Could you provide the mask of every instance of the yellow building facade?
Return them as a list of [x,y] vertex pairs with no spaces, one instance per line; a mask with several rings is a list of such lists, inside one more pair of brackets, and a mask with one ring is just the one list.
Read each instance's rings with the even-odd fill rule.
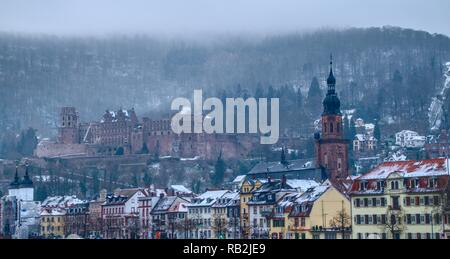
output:
[[64,238],[65,236],[64,230],[65,218],[65,211],[60,209],[45,209],[41,214],[41,222],[40,226],[41,230],[41,236],[45,237],[46,238]]
[[240,225],[242,229],[242,237],[245,239],[249,238],[250,231],[249,212],[249,207],[247,203],[251,200],[252,196],[253,196],[252,191],[259,189],[263,183],[259,180],[245,179],[240,188],[239,196],[240,200]]
[[445,213],[446,201],[446,191],[448,187],[448,177],[445,159],[432,159],[434,160],[387,162],[382,164],[368,173],[356,179],[350,192],[352,204],[353,238],[358,239],[437,239],[446,238],[445,229],[448,222],[448,217]]
[[351,218],[350,214],[351,210],[350,202],[348,198],[329,183],[326,183],[310,189],[303,193],[293,194],[287,194],[278,202],[271,220],[271,224],[270,235],[272,239],[349,239],[351,236]]

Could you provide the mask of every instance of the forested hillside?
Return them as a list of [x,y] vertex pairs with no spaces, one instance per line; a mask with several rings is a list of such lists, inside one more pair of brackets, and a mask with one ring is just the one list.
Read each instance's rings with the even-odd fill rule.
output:
[[16,134],[29,127],[36,128],[40,136],[52,136],[55,132],[58,110],[62,106],[76,106],[83,120],[98,119],[106,109],[134,107],[140,116],[168,110],[171,98],[182,96],[191,96],[193,89],[202,88],[208,95],[233,96],[276,96],[281,98],[281,122],[284,129],[290,129],[288,134],[310,134],[311,125],[320,113],[322,97],[324,93],[330,53],[334,56],[334,69],[343,108],[356,108],[358,115],[368,120],[379,119],[384,134],[396,129],[409,127],[427,134],[427,110],[432,99],[442,87],[444,63],[450,60],[450,39],[445,36],[399,28],[385,27],[381,28],[334,30],[323,30],[312,33],[285,35],[254,39],[234,37],[203,40],[164,40],[140,36],[132,37],[80,38],[0,34],[0,130],[3,142],[11,133]]

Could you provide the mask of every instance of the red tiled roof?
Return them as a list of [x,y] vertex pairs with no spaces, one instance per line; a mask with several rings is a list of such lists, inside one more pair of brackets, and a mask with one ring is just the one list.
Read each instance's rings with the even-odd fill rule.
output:
[[443,158],[439,158],[437,159],[423,160],[417,161],[413,160],[409,161],[405,161],[385,162],[381,164],[367,173],[357,178],[357,180],[382,179],[387,178],[390,174],[394,172],[403,173],[405,177],[437,176],[444,175],[448,175],[447,164],[447,159]]

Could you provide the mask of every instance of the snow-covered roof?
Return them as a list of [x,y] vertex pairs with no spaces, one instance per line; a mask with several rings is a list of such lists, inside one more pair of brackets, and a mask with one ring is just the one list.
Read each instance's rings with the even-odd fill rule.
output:
[[401,135],[399,134],[403,135],[407,134],[414,135],[418,135],[418,133],[414,131],[408,130],[403,130],[401,131],[396,133],[396,135]]
[[158,202],[154,208],[152,212],[165,211],[169,210],[169,209],[176,200],[179,197],[175,196],[167,196],[162,198],[158,201]]
[[365,141],[365,138],[364,134],[357,134],[355,135],[355,139],[357,139],[357,140],[362,142]]
[[62,216],[66,214],[66,211],[64,209],[58,208],[52,208],[50,209],[45,209],[39,214],[42,216]]
[[447,163],[447,159],[443,158],[439,158],[437,159],[414,161],[415,160],[405,161],[385,162],[358,178],[357,180],[382,179],[386,179],[390,174],[395,172],[400,174],[404,177],[416,177],[433,176],[437,176],[448,175]]
[[215,207],[224,207],[232,205],[233,201],[239,200],[239,193],[237,192],[227,192],[229,193],[225,193],[222,197],[218,198],[218,202],[217,202],[212,206]]
[[75,196],[51,196],[53,197],[48,197],[43,201],[41,205],[42,207],[61,208],[67,208],[78,204],[87,203],[87,201],[84,201],[79,199]]
[[171,185],[170,188],[176,192],[186,194],[190,194],[193,192],[187,188],[183,185]]
[[330,188],[330,185],[326,184],[324,184],[308,189],[308,190],[295,199],[295,203],[300,204],[306,203],[313,202],[319,198],[324,193]]
[[169,211],[172,212],[174,212],[187,213],[188,211],[187,205],[190,203],[186,202],[182,202],[180,203],[174,204],[170,209]]
[[375,127],[375,125],[371,123],[366,123],[365,126],[366,130],[373,130]]
[[295,189],[302,192],[305,191],[310,188],[313,187],[320,185],[319,183],[313,180],[292,179],[287,179],[285,183],[294,189]]
[[189,207],[194,206],[210,206],[214,204],[217,200],[230,191],[226,190],[217,190],[213,191],[208,191],[193,199],[191,204],[188,205]]
[[247,175],[238,175],[233,181],[233,183],[240,183],[244,181],[246,176]]

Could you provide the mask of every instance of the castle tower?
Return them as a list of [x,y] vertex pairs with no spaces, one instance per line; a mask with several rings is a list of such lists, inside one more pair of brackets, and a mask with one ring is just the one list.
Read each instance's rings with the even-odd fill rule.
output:
[[315,137],[316,141],[315,145],[316,155],[316,165],[325,169],[328,177],[331,181],[339,180],[343,180],[347,178],[349,174],[348,169],[348,140],[344,139],[342,120],[342,114],[340,110],[340,101],[335,90],[336,80],[333,73],[332,64],[332,56],[330,59],[330,70],[327,82],[328,87],[326,96],[322,103],[324,108],[321,119],[321,124],[322,128],[321,133],[316,133]]
[[74,107],[62,107],[60,114],[60,124],[58,130],[58,143],[67,144],[74,144],[79,143],[79,132],[78,119],[78,115]]

